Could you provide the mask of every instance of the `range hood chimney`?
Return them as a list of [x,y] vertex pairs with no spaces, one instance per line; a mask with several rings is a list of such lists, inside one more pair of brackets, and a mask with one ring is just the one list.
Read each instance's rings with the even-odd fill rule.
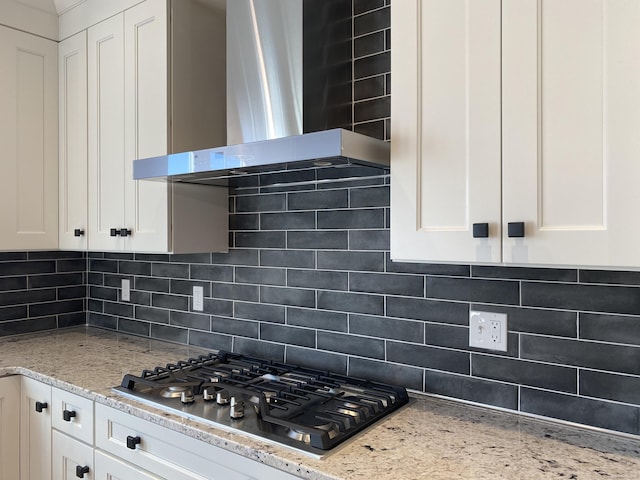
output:
[[[389,165],[389,143],[351,132],[352,110],[352,0],[196,0],[211,6],[217,13],[226,17],[226,45],[210,46],[226,50],[219,57],[226,57],[226,86],[212,86],[226,89],[226,132],[212,132],[212,141],[226,145],[138,160],[133,163],[134,179],[147,179],[219,185],[247,184],[247,177],[286,172],[290,181],[316,181],[320,179],[381,174]],[[332,169],[331,173],[317,173],[318,169]],[[355,165],[363,168],[335,168]],[[270,176],[281,181],[284,175]]]

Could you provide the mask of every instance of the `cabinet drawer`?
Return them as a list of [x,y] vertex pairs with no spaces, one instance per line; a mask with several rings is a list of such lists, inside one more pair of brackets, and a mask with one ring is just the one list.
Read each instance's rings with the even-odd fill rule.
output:
[[160,477],[144,471],[117,458],[96,450],[94,460],[94,480],[101,480],[129,479],[144,480],[165,480]]
[[[159,476],[173,480],[201,479],[212,480],[291,479],[298,478],[289,474],[171,430],[151,423],[123,412],[100,404],[96,404],[96,447],[110,453]],[[128,446],[127,437],[131,438]]]
[[52,427],[68,435],[88,444],[93,444],[94,422],[93,401],[53,387],[52,392]]

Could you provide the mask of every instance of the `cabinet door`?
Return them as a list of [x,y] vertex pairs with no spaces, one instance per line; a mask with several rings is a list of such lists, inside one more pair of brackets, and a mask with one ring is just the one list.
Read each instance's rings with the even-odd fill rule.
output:
[[26,377],[22,377],[20,428],[20,480],[48,480],[52,478],[51,471],[51,387],[42,383]]
[[86,249],[88,228],[87,221],[87,77],[87,38],[85,30],[59,43],[58,51],[59,73],[59,222],[59,245],[61,249]]
[[[497,262],[501,259],[501,224],[500,51],[500,0],[408,0],[392,3],[392,41],[396,54],[392,56],[392,82],[391,205],[391,255],[393,260],[417,261]],[[474,223],[488,223],[489,238],[473,238]]]
[[144,480],[163,480],[162,478],[142,470],[119,459],[96,450],[94,460],[95,472],[94,476],[95,480],[125,480],[129,479]]
[[15,480],[19,478],[19,440],[20,398],[20,376],[9,376],[0,378],[0,480]]
[[83,478],[87,480],[91,480],[96,479],[93,470],[93,448],[60,432],[54,430],[52,435],[53,441],[53,478],[57,480],[77,480],[77,478]]
[[525,239],[504,238],[504,258],[505,262],[526,263],[619,266],[640,266],[640,251],[637,247],[640,229],[635,213],[640,203],[640,69],[640,58],[637,47],[640,43],[640,2],[633,0],[503,0],[503,102],[504,222],[526,222]]
[[119,229],[124,228],[125,197],[124,192],[125,188],[124,113],[124,49],[123,14],[119,14],[92,27],[88,31],[88,170],[89,223],[88,240],[89,248],[93,250],[121,250],[125,242],[121,236],[110,236],[110,229],[114,228]]
[[0,26],[0,86],[0,151],[2,155],[2,171],[3,185],[0,191],[0,249],[15,250],[44,249],[56,249],[58,245],[58,150],[57,43],[40,37]]
[[169,252],[169,183],[133,180],[133,160],[167,154],[168,138],[168,37],[167,0],[148,0],[124,12],[125,56],[125,167],[124,171],[125,225],[132,230],[132,235],[125,240],[126,248],[135,251],[150,251]]

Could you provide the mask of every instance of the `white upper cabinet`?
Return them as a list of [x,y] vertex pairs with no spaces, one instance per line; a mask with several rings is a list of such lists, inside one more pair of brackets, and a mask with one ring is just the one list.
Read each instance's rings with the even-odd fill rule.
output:
[[633,0],[503,0],[503,217],[505,222],[525,221],[525,239],[504,238],[504,258],[505,262],[617,266],[640,266],[640,251],[637,247],[640,230],[636,215],[640,202],[640,57],[638,50],[640,43],[640,2]]
[[[413,0],[392,3],[392,29],[394,52],[392,59],[392,259],[410,261],[498,262],[518,264],[605,266],[640,266],[640,252],[634,246],[640,235],[640,225],[632,216],[640,201],[640,87],[640,59],[636,48],[640,41],[640,2],[633,0]],[[509,237],[509,226],[523,225],[524,237]],[[488,237],[474,238],[474,223],[478,235],[488,223]]]
[[59,240],[60,249],[87,249],[87,93],[87,36],[85,30],[59,43],[58,51],[59,73]]
[[121,13],[88,29],[88,144],[89,248],[93,250],[120,250],[124,248],[125,236],[110,236],[111,229],[124,229],[126,172],[125,165],[125,115],[124,24],[124,14]]
[[136,234],[124,239],[130,241],[130,249],[137,251],[169,251],[171,247],[169,243],[169,183],[133,180],[133,160],[169,154],[168,135],[168,100],[169,96],[168,81],[168,36],[167,3],[163,0],[147,1],[125,12],[124,19],[125,51],[124,146],[125,151],[124,194],[126,207],[124,224]]
[[169,185],[161,182],[137,182],[133,180],[132,163],[134,159],[167,154],[167,6],[164,0],[146,1],[88,29],[89,133],[88,137],[89,248],[93,250],[169,251],[168,234],[168,200]]
[[58,134],[57,47],[56,42],[0,25],[0,116],[0,150],[3,156],[2,165],[3,185],[0,191],[0,250],[56,249],[58,245]]
[[[485,0],[469,2],[462,0],[412,0],[392,3],[392,141],[391,186],[392,228],[391,233],[392,259],[408,261],[474,261],[499,262],[501,257],[500,197],[500,0]],[[488,223],[490,238],[473,239],[472,223]]]
[[[175,16],[187,9],[196,15],[205,6],[195,1],[172,3],[165,0],[148,0],[88,28],[88,247],[92,250],[154,252],[205,252],[226,250],[228,245],[228,205],[226,189],[199,185],[174,186],[164,182],[134,181],[132,166],[135,159],[164,155],[172,152],[172,143],[182,144],[174,135],[177,127],[193,135],[190,125],[198,125],[210,109],[211,88],[199,90],[191,87],[200,83],[170,85],[172,55],[194,54],[180,50],[180,38],[170,37],[169,6],[173,5]],[[173,89],[190,89],[201,98],[175,128],[171,125]],[[196,138],[196,146],[192,142],[186,146],[203,148],[203,138]],[[200,58],[204,65],[210,61],[205,58]]]

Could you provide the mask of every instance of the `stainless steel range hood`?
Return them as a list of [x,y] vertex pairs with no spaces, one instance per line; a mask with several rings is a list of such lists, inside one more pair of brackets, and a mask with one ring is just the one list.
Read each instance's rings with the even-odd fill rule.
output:
[[[134,179],[152,179],[165,178],[172,181],[190,183],[219,184],[221,180],[242,177],[253,174],[288,172],[318,168],[323,169],[338,166],[360,165],[368,167],[383,168],[389,164],[389,143],[342,129],[333,129],[319,132],[190,152],[179,153],[134,161]],[[354,175],[352,169],[348,175]]]
[[[351,1],[342,0],[205,0],[226,16],[226,45],[210,46],[225,49],[226,63],[226,85],[211,87],[226,89],[226,121],[226,132],[212,132],[212,139],[227,138],[227,146],[218,146],[133,161],[133,175],[135,180],[150,179],[189,183],[227,184],[229,179],[287,171],[289,179],[318,180],[318,175],[291,176],[293,171],[343,167],[327,177],[333,178],[380,174],[389,166],[389,143],[350,131],[352,95],[351,70]],[[352,165],[364,166],[360,169],[343,168]]]

